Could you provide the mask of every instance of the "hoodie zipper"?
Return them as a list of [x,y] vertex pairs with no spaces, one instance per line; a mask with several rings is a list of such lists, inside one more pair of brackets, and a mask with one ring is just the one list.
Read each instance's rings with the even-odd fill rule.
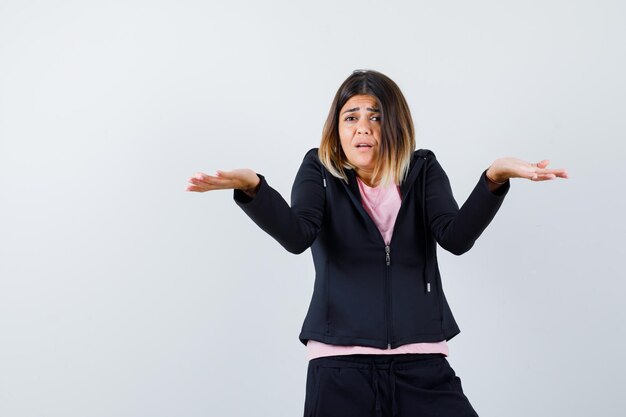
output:
[[386,302],[387,342],[387,349],[391,349],[391,290],[390,288],[391,284],[389,274],[390,267],[391,263],[390,254],[390,245],[385,245],[385,261],[386,265],[385,270],[385,286],[386,296],[387,304]]
[[[391,241],[393,241],[394,235],[388,245],[385,241],[380,231],[378,235],[383,242],[385,250],[385,292],[386,300],[385,313],[387,332],[387,349],[391,349],[391,335],[392,331],[391,316],[391,295],[390,268],[391,264],[390,255],[390,249]],[[402,193],[400,211],[405,207],[405,200],[409,191]],[[427,280],[426,291],[428,294],[430,291],[430,283],[428,279],[425,275],[426,271],[426,267],[424,267],[424,279]],[[401,214],[399,212],[394,223],[394,231],[395,231]],[[374,226],[376,228],[375,224],[369,215],[363,210]],[[426,248],[426,257],[425,264],[428,259],[428,248]],[[422,199],[424,196],[424,187],[422,187]],[[360,200],[358,203],[361,209],[362,208]],[[427,157],[420,157],[426,161]],[[423,199],[421,204],[424,204]]]
[[[391,264],[390,253],[390,247],[391,241],[388,245],[383,239],[385,246],[385,261],[386,265],[385,272],[386,311],[387,337],[387,349],[391,349],[391,332],[392,322],[391,317],[392,313],[391,304],[391,291],[390,268]],[[426,234],[426,227],[427,221],[424,211],[423,226],[424,224],[425,250],[425,256],[423,272],[424,279],[426,283],[425,293],[431,293],[431,288],[430,281],[427,276],[428,248],[428,242]],[[425,172],[421,181],[422,181],[421,194],[421,201],[423,210],[425,206]],[[402,194],[401,200],[400,211],[404,208],[407,192]],[[400,216],[399,212],[394,223],[394,233],[400,217]],[[421,157],[426,161],[427,157]],[[393,242],[393,234],[391,240]]]

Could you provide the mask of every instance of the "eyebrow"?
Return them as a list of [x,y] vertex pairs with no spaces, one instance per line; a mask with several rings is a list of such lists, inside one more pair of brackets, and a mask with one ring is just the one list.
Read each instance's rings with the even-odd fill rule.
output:
[[[341,114],[343,114],[348,112],[352,112],[360,110],[359,106],[354,108],[348,109]],[[365,109],[374,112],[379,112],[379,108],[372,108],[368,107]]]

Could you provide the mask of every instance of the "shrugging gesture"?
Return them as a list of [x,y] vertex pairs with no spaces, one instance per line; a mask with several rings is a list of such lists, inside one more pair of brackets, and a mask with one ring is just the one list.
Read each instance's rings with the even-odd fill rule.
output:
[[[417,149],[412,118],[404,95],[390,78],[376,71],[356,70],[344,81],[337,91],[323,128],[320,146],[307,152],[293,182],[290,204],[269,184],[264,176],[249,169],[217,171],[213,176],[198,172],[188,180],[187,191],[203,192],[220,189],[233,189],[234,202],[260,227],[291,253],[298,254],[310,247],[315,269],[313,292],[299,338],[317,364],[308,368],[304,415],[336,415],[340,403],[344,415],[374,415],[375,411],[396,415],[478,416],[463,391],[459,379],[445,358],[448,353],[447,342],[461,332],[445,296],[437,258],[437,245],[455,255],[467,252],[494,218],[511,187],[510,178],[522,178],[537,182],[569,177],[565,169],[548,169],[548,159],[534,163],[511,157],[498,158],[476,175],[476,185],[460,208],[454,197],[449,178],[431,149]],[[360,367],[358,379],[350,372],[318,373],[315,367],[351,368]],[[394,363],[403,364],[397,380],[403,389],[395,391]],[[389,369],[390,377],[379,381],[379,366]],[[376,390],[371,390],[362,381],[374,380]],[[280,262],[272,262],[271,273],[281,268]],[[378,383],[385,385],[381,392],[396,394],[379,396]],[[480,295],[488,302],[489,292]]]
[[[534,181],[544,181],[559,178],[570,178],[565,168],[553,169],[548,169],[549,160],[545,160],[535,163],[530,163],[514,157],[504,157],[496,159],[486,172],[488,179],[495,184],[501,184],[512,178],[524,178]],[[203,192],[222,189],[238,189],[253,198],[260,184],[260,180],[254,171],[250,169],[236,169],[231,171],[225,171],[217,170],[214,176],[199,172],[187,180],[189,184],[184,190],[188,191]]]

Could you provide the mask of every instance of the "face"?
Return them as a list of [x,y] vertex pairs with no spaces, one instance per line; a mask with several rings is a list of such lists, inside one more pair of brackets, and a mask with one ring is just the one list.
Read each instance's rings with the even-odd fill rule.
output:
[[355,95],[348,100],[340,110],[338,130],[342,148],[349,162],[357,167],[356,172],[359,176],[367,178],[372,173],[376,163],[380,143],[381,125],[381,116],[380,109],[375,98],[367,95]]

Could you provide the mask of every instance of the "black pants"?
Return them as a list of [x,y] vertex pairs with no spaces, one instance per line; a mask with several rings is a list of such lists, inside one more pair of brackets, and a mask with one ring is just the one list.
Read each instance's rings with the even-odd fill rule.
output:
[[304,417],[478,417],[478,415],[463,392],[460,378],[455,374],[444,354],[434,354],[350,355],[323,357],[310,360],[308,365],[304,411]]

